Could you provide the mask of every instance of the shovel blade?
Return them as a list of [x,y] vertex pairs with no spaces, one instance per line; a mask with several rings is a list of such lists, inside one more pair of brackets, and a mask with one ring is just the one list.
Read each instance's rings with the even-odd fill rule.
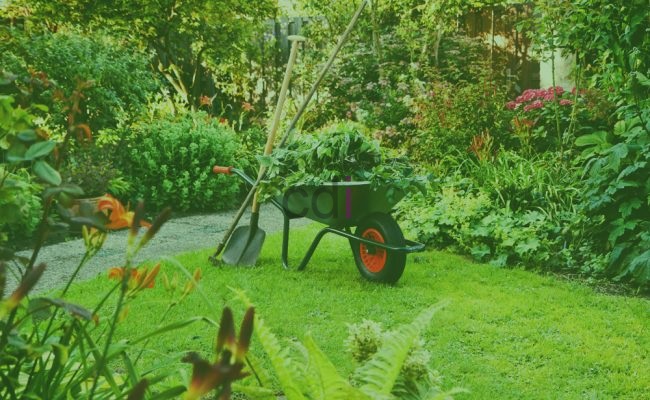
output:
[[230,239],[222,256],[222,261],[230,265],[254,266],[258,258],[265,239],[265,231],[257,227],[244,226],[236,229]]

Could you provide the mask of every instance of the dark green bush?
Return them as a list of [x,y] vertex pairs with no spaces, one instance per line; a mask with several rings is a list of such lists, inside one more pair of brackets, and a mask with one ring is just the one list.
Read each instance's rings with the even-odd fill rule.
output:
[[622,119],[615,126],[613,134],[609,138],[595,134],[580,138],[583,145],[591,141],[592,145],[587,151],[589,155],[585,168],[587,177],[586,184],[585,205],[591,218],[600,223],[594,233],[601,245],[601,251],[610,252],[608,272],[617,279],[630,279],[641,285],[650,285],[650,103],[641,108],[632,107],[621,115]]
[[[105,128],[114,127],[125,114],[132,115],[142,110],[149,95],[160,87],[149,67],[149,61],[146,55],[134,48],[127,47],[108,36],[99,34],[93,37],[83,36],[74,32],[56,33],[47,33],[28,35],[18,29],[3,28],[0,32],[0,66],[16,74],[28,76],[30,71],[43,71],[67,97],[76,89],[79,82],[92,81],[90,88],[84,90],[84,98],[78,119],[87,120],[94,131]],[[40,98],[34,100],[50,107],[54,124],[66,127],[65,113],[60,111],[61,105],[55,105],[52,90],[45,90]]]
[[240,181],[233,177],[212,174],[211,170],[214,165],[240,165],[236,157],[240,144],[236,134],[232,129],[201,112],[185,114],[175,119],[166,119],[136,124],[132,127],[128,143],[121,152],[123,156],[121,163],[126,178],[133,186],[133,198],[143,198],[148,205],[159,209],[170,205],[175,211],[212,211],[225,209],[233,206],[239,190]]

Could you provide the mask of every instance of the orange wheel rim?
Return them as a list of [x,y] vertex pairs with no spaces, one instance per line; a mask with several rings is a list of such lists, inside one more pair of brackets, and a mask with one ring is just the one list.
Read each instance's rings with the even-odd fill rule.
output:
[[[360,242],[360,257],[367,270],[374,273],[380,272],[384,267],[386,263],[387,254],[385,249],[374,246],[372,253],[366,244]],[[384,243],[383,235],[377,230],[372,228],[367,228],[362,234],[363,238],[375,241],[380,243]]]

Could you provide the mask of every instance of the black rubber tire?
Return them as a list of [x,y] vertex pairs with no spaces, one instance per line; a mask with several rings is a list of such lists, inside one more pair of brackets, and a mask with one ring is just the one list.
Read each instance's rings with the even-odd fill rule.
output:
[[[350,243],[354,256],[356,265],[361,275],[365,278],[374,282],[389,283],[394,283],[398,281],[402,275],[406,264],[406,253],[386,250],[386,259],[382,269],[374,272],[368,269],[361,256],[361,243],[351,240]],[[405,246],[405,240],[401,229],[391,215],[382,213],[376,213],[370,215],[362,220],[355,230],[355,235],[361,237],[369,229],[373,229],[380,233],[384,240],[384,243],[394,246]]]

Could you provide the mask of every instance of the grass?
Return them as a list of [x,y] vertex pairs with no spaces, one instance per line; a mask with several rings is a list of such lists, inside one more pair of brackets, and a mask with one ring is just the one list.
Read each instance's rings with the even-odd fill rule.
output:
[[[650,300],[602,294],[578,282],[565,281],[523,270],[501,269],[471,262],[456,255],[433,251],[410,256],[404,275],[396,286],[377,285],[362,280],[356,270],[348,242],[335,236],[324,239],[305,272],[284,271],[280,265],[280,234],[269,235],[257,268],[212,267],[207,261],[210,250],[182,254],[176,258],[190,271],[199,266],[203,268],[202,288],[211,305],[195,293],[169,312],[168,321],[181,320],[194,315],[205,315],[217,321],[224,304],[231,305],[239,322],[243,313],[243,306],[228,287],[242,289],[253,300],[259,313],[279,337],[300,340],[308,330],[343,375],[349,374],[355,367],[345,351],[343,344],[347,334],[346,324],[372,318],[387,328],[409,321],[422,309],[441,300],[449,300],[451,304],[438,313],[426,337],[434,366],[444,377],[444,388],[463,387],[472,392],[457,398],[488,399],[599,399],[614,398],[637,399],[650,398]],[[181,331],[157,337],[151,351],[143,359],[144,364],[153,365],[170,359],[177,360],[187,351],[194,350],[210,355],[217,329],[207,324],[190,326]],[[130,304],[129,315],[116,332],[120,338],[137,337],[157,325],[169,302],[159,281],[155,288],[144,293]],[[73,287],[70,298],[91,307],[111,285],[104,276]],[[313,225],[293,232],[291,247],[296,253],[304,252],[317,228]],[[173,274],[177,267],[168,262],[163,265],[163,271]],[[263,358],[261,350],[254,344],[253,353]]]

